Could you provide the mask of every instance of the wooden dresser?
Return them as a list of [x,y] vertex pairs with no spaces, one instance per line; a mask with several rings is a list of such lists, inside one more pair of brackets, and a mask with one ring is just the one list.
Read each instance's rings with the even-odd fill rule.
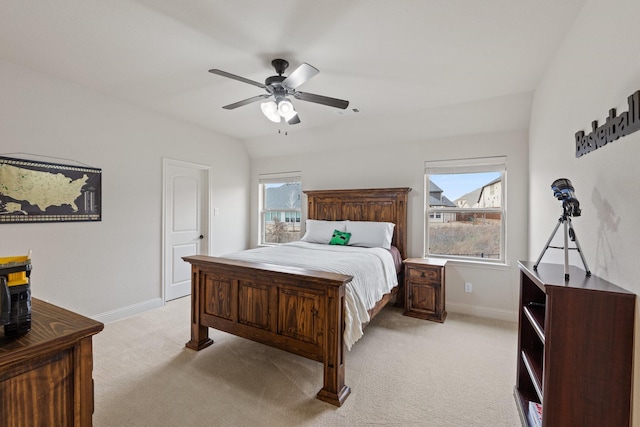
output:
[[32,298],[32,320],[31,331],[17,339],[8,339],[0,332],[0,425],[7,427],[69,426],[80,427],[92,425],[93,404],[92,353],[92,336],[101,331],[104,325],[99,322],[34,298]]

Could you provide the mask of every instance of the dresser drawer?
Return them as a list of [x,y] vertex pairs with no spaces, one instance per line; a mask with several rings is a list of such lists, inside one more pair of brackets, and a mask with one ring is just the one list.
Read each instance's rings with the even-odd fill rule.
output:
[[441,282],[441,268],[428,268],[422,267],[418,268],[410,267],[406,270],[408,270],[408,280],[419,282]]

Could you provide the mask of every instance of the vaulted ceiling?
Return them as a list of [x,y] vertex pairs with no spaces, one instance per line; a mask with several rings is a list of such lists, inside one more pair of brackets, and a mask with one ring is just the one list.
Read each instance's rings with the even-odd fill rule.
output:
[[[0,5],[0,59],[83,86],[100,93],[228,135],[246,144],[253,157],[310,150],[317,144],[340,147],[392,141],[411,141],[463,134],[527,129],[533,92],[585,0],[272,0],[268,1],[228,0],[120,0],[98,1],[76,0],[1,0]],[[321,71],[297,89],[304,91],[351,101],[346,111],[293,99],[302,123],[293,125],[271,123],[261,114],[259,101],[230,111],[221,106],[266,92],[257,87],[206,72],[213,67],[260,82],[275,73],[270,60],[281,57],[290,62],[289,72],[305,61]]]

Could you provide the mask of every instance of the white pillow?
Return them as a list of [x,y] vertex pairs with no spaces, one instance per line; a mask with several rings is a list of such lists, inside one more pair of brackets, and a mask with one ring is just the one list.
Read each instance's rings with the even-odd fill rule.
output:
[[381,247],[386,249],[390,249],[393,237],[393,233],[395,225],[394,223],[384,222],[356,221],[347,221],[346,228],[346,232],[351,233],[351,236],[348,245],[351,246],[372,247]]
[[301,239],[301,241],[312,243],[329,244],[333,234],[334,230],[345,231],[346,221],[332,221],[314,220],[308,219],[306,222],[306,230],[304,235]]

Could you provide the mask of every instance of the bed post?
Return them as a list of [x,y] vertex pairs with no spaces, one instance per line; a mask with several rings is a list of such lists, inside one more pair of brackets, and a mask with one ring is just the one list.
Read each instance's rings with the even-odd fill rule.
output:
[[213,340],[208,337],[208,327],[204,326],[200,324],[200,308],[202,303],[201,299],[204,298],[204,292],[199,292],[203,289],[197,289],[200,284],[200,270],[196,265],[192,264],[191,297],[191,339],[184,345],[188,348],[199,351],[213,344]]
[[332,286],[328,287],[324,340],[325,340],[323,361],[324,367],[324,382],[323,387],[317,395],[318,399],[340,407],[349,395],[351,390],[349,386],[345,385],[345,366],[344,353],[345,349],[344,334],[344,308],[345,284],[338,286]]

